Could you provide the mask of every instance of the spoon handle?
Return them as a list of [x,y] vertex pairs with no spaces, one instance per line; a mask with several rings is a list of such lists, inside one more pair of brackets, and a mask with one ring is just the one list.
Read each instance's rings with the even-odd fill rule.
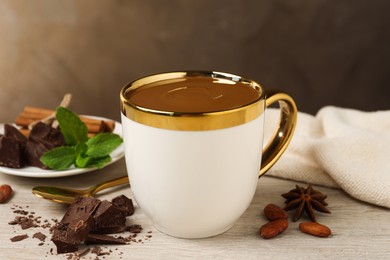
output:
[[98,192],[104,189],[105,189],[116,186],[124,184],[128,184],[129,183],[129,179],[128,176],[124,176],[104,182],[99,184],[94,187],[93,191],[91,191],[91,195],[93,196],[94,195]]

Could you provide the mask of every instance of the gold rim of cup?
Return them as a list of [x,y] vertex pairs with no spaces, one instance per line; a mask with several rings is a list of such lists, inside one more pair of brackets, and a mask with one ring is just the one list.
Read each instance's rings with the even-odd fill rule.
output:
[[[121,110],[122,114],[131,120],[141,124],[153,127],[172,130],[191,131],[217,130],[240,125],[251,121],[257,118],[263,113],[265,106],[265,92],[261,86],[255,81],[243,78],[239,76],[227,73],[208,71],[184,71],[182,72],[170,72],[152,75],[138,79],[125,85],[120,92],[121,106]],[[161,80],[162,84],[168,80],[189,78],[192,77],[198,77],[228,80],[245,84],[255,89],[259,92],[259,96],[255,101],[248,103],[236,108],[219,111],[214,111],[187,113],[155,110],[133,104],[127,98],[129,92],[152,83],[158,84]]]

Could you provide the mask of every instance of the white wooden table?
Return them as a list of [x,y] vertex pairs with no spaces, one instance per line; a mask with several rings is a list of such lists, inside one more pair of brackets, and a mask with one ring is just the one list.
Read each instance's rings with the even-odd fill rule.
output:
[[[179,258],[220,259],[390,259],[390,210],[366,204],[353,199],[340,190],[317,187],[317,189],[327,194],[331,215],[317,213],[318,221],[330,227],[333,232],[332,238],[318,238],[301,233],[298,229],[299,221],[295,223],[291,222],[289,228],[279,237],[269,240],[262,239],[258,234],[259,227],[266,222],[262,212],[265,205],[272,202],[283,207],[284,199],[279,195],[295,187],[296,182],[278,179],[264,176],[259,180],[256,194],[252,203],[245,213],[229,231],[219,236],[203,239],[180,239],[168,236],[155,229],[138,207],[135,214],[128,218],[128,223],[134,223],[143,225],[143,232],[136,237],[141,242],[124,245],[103,246],[103,251],[113,250],[109,255],[99,256],[99,259],[167,259]],[[22,230],[20,226],[7,224],[17,216],[11,208],[16,205],[34,214],[50,221],[54,218],[59,219],[63,216],[66,206],[38,198],[31,194],[31,188],[38,185],[57,185],[83,188],[101,181],[117,177],[126,173],[124,161],[123,160],[102,170],[76,176],[50,179],[38,179],[12,176],[0,173],[0,184],[10,184],[14,190],[14,195],[8,203],[0,205],[0,259],[67,259],[67,254],[57,255],[55,247],[50,238],[49,230],[39,227]],[[124,194],[132,198],[130,186],[123,186],[100,195],[100,199],[110,199],[117,195]],[[42,232],[48,236],[43,245],[39,246],[40,241],[32,237],[35,232]],[[10,237],[27,234],[28,238],[19,242],[11,242]],[[96,254],[89,253],[82,259],[95,259]],[[153,237],[147,238],[148,234]]]

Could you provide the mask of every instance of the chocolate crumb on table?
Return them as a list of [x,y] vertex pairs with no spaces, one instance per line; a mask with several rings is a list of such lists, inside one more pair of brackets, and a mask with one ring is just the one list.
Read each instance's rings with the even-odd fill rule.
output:
[[128,232],[133,233],[135,234],[140,233],[143,229],[141,225],[137,224],[134,224],[126,227],[126,231],[130,231]]
[[9,239],[13,242],[18,242],[23,240],[29,237],[28,236],[27,234],[22,234],[24,235],[18,235],[11,238]]
[[46,237],[46,235],[42,234],[44,233],[38,232],[34,234],[33,237],[34,238],[36,238],[40,240],[41,241],[45,241]]

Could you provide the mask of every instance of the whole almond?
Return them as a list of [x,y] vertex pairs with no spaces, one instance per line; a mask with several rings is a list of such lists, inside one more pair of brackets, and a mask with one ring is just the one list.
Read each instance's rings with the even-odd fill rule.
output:
[[285,219],[279,219],[277,220],[271,221],[267,223],[262,226],[261,227],[259,231],[260,236],[266,239],[274,238],[275,237],[287,229],[288,225],[288,221]]
[[5,184],[0,186],[0,203],[4,203],[7,202],[10,198],[12,194],[12,188],[8,185]]
[[264,213],[267,219],[271,221],[281,219],[287,219],[288,217],[288,216],[285,210],[274,204],[268,204],[264,209]]
[[322,224],[315,222],[302,222],[304,223],[300,223],[299,228],[303,233],[306,233],[314,236],[321,237],[325,238],[331,235],[331,230],[326,226]]

